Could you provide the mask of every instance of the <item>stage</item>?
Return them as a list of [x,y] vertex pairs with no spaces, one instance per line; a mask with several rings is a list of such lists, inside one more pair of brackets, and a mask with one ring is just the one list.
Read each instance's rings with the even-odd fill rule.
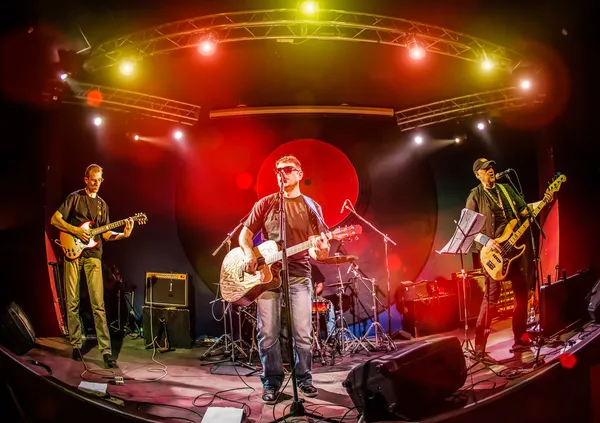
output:
[[[289,410],[292,398],[292,388],[288,384],[275,407],[261,403],[261,386],[257,371],[247,377],[248,369],[239,367],[239,377],[233,368],[218,364],[210,365],[210,360],[198,360],[207,347],[203,346],[155,354],[153,362],[153,350],[145,348],[144,339],[127,336],[121,342],[113,340],[114,353],[118,356],[119,370],[103,370],[101,357],[95,345],[84,354],[85,363],[89,370],[85,371],[84,364],[71,359],[71,349],[66,338],[38,338],[39,347],[15,359],[35,372],[41,377],[49,375],[46,368],[31,363],[35,361],[51,368],[53,377],[73,388],[77,387],[82,380],[108,384],[107,392],[110,399],[91,399],[152,421],[188,421],[199,422],[209,406],[232,407],[245,407],[247,422],[268,422],[280,417]],[[511,393],[526,385],[532,385],[541,394],[548,389],[547,377],[553,371],[562,371],[570,366],[576,351],[588,350],[588,356],[598,356],[597,352],[590,354],[590,350],[598,349],[598,324],[586,324],[559,337],[564,343],[550,344],[541,348],[541,365],[535,369],[535,350],[519,354],[509,352],[512,342],[511,318],[494,322],[487,349],[490,354],[499,364],[487,368],[480,364],[474,365],[469,372],[465,385],[443,404],[431,404],[431,415],[423,417],[420,421],[473,421],[470,412],[492,403],[499,398],[510,398]],[[320,390],[317,398],[305,398],[305,410],[340,421],[357,421],[358,414],[342,383],[353,367],[371,358],[383,355],[383,352],[372,353],[368,358],[364,351],[351,356],[347,354],[332,366],[315,362],[313,370],[315,386]],[[508,410],[504,410],[501,418],[512,421],[522,421]],[[462,329],[430,337],[450,334],[462,340]],[[124,386],[115,385],[115,376],[123,376]],[[519,416],[526,417],[528,411],[521,408]],[[298,418],[288,418],[287,421],[305,421]],[[489,421],[493,421],[494,413],[487,414]],[[583,366],[584,360],[580,359],[576,366]],[[408,342],[395,340],[397,345]],[[474,364],[467,362],[467,368]]]

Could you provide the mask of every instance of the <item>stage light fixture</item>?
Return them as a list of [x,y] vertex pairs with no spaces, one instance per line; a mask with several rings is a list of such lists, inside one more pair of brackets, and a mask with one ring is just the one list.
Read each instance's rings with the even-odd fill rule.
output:
[[134,141],[138,141],[139,139],[139,135],[135,134],[133,137]]
[[183,137],[183,132],[179,130],[176,130],[173,135],[176,140],[181,140]]
[[93,119],[93,121],[94,125],[98,126],[102,125],[103,121],[104,120],[100,117],[98,116]]
[[409,51],[409,56],[414,60],[419,60],[423,59],[426,55],[426,50],[422,43],[418,41],[414,36],[407,42],[407,47]]
[[461,138],[459,137],[455,137],[454,141],[456,142],[454,143],[459,143],[461,142]]
[[487,58],[482,61],[482,66],[483,70],[487,71],[491,71],[494,67],[494,62]]
[[203,36],[200,40],[197,46],[198,52],[203,55],[206,56],[214,54],[216,50],[218,42],[218,38],[215,33],[210,33]]
[[119,68],[120,71],[122,75],[128,76],[132,75],[134,71],[134,64],[133,62],[129,60],[125,60],[120,63]]
[[520,88],[523,90],[527,90],[531,89],[532,85],[531,80],[529,79],[522,79],[519,84]]
[[476,124],[478,130],[483,131],[485,128],[485,123],[481,122],[478,122],[477,125]]
[[65,72],[64,72],[60,74],[60,78],[62,81],[66,81],[68,77],[68,74]]
[[316,1],[312,1],[308,0],[310,1],[304,1],[300,3],[300,7],[299,8],[302,14],[307,15],[313,15],[317,14],[319,10],[319,6],[317,2]]
[[414,138],[414,142],[419,145],[423,143],[423,137],[421,136],[415,136]]

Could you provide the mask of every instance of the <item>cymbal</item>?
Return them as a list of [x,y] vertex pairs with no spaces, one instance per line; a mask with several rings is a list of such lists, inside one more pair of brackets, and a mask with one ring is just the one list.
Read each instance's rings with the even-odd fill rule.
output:
[[[342,283],[338,282],[331,284],[324,285],[327,287],[341,287],[342,285]],[[349,282],[345,282],[344,281],[343,286],[347,286],[352,284],[354,282],[347,281]]]
[[319,261],[320,264],[340,264],[350,262],[352,262],[358,259],[358,257],[353,255],[337,255],[335,256],[331,256],[323,260]]

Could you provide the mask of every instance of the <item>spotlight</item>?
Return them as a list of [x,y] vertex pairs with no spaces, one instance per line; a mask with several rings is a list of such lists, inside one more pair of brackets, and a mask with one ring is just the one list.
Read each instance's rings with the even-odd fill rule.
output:
[[492,70],[494,68],[494,64],[491,60],[486,58],[482,63],[482,66],[483,70],[488,71]]
[[131,76],[129,75],[133,74],[134,68],[134,63],[131,61],[127,60],[120,63],[119,69],[122,74],[126,76]]
[[414,138],[414,142],[419,145],[422,144],[423,140],[422,136],[415,136]]
[[179,130],[176,130],[173,135],[176,140],[181,140],[183,137],[183,132]]
[[317,2],[313,1],[303,1],[300,5],[300,10],[302,14],[307,15],[313,15],[319,12],[319,6]]
[[478,122],[477,125],[477,129],[481,131],[483,131],[485,128],[485,124],[482,122]]
[[456,142],[454,143],[459,143],[461,142],[461,138],[459,137],[455,137],[454,141]]
[[521,89],[524,90],[528,90],[530,89],[532,84],[531,85],[531,80],[527,79],[522,79],[519,84]]
[[139,135],[135,134],[133,137],[134,141],[138,141],[139,139]]
[[99,126],[103,123],[103,119],[100,117],[95,117],[93,121],[94,125]]
[[425,57],[426,55],[426,50],[423,46],[417,39],[413,37],[410,40],[407,44],[407,47],[409,51],[409,56],[414,60],[419,60]]
[[62,81],[66,81],[68,77],[68,74],[66,73],[62,73],[60,74],[60,78]]
[[218,41],[218,37],[213,33],[210,33],[203,36],[198,44],[197,48],[199,53],[205,56],[211,55],[215,53]]

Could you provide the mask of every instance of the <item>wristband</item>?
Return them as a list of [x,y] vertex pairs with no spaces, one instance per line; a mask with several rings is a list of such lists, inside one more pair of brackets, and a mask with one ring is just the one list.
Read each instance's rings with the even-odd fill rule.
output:
[[491,238],[486,235],[482,235],[480,238],[480,243],[485,246],[490,239]]

